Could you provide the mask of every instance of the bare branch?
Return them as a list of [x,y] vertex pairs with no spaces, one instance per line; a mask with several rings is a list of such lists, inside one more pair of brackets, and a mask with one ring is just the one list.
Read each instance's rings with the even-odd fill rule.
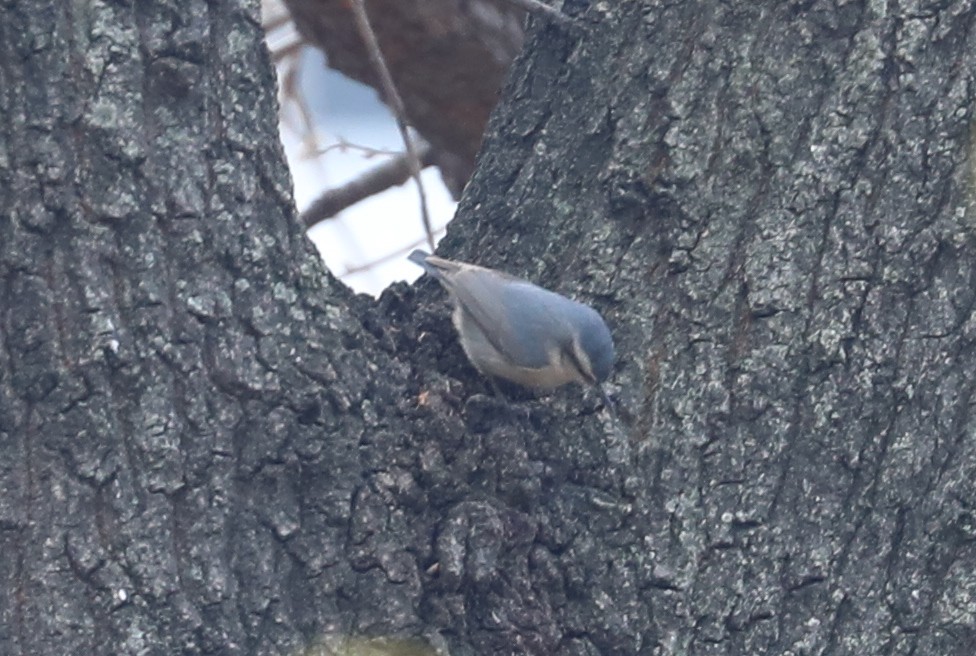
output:
[[353,0],[351,5],[358,31],[365,44],[372,64],[380,78],[385,98],[393,110],[400,133],[405,145],[409,172],[415,181],[418,191],[423,224],[429,246],[432,251],[435,245],[433,230],[428,212],[426,198],[422,182],[420,178],[421,162],[406,123],[404,104],[396,89],[392,77],[381,52],[377,38],[370,25],[365,6],[364,0]]
[[[357,202],[395,186],[401,185],[411,178],[413,168],[408,154],[402,154],[369,171],[360,177],[340,187],[328,190],[313,202],[311,206],[302,213],[301,220],[307,229],[320,222],[334,216]],[[427,144],[423,144],[420,155],[420,163],[424,168],[434,163],[433,148]],[[427,230],[428,239],[432,238],[432,230]]]

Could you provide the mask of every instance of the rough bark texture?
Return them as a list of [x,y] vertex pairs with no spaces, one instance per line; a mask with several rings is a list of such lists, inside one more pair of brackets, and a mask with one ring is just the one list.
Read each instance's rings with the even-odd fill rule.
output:
[[[383,627],[380,607],[398,598],[385,592],[380,571],[353,570],[350,520],[365,473],[390,451],[366,399],[401,395],[403,371],[384,354],[382,370],[371,362],[361,327],[344,306],[349,300],[342,285],[326,278],[296,219],[277,135],[274,83],[254,2],[7,3],[0,24],[3,130],[0,139],[0,572],[0,654],[293,654],[334,628],[355,635]],[[384,391],[367,392],[377,378]]]
[[277,142],[270,74],[254,6],[234,3],[7,3],[0,34],[0,354],[0,654],[186,654],[427,653],[427,646],[454,654],[969,654],[976,639],[976,426],[972,415],[976,292],[971,135],[976,94],[976,17],[968,1],[919,6],[732,1],[673,4],[631,0],[586,8],[579,34],[549,27],[533,34],[506,92],[445,251],[519,273],[597,304],[614,326],[621,358],[613,384],[623,421],[615,428],[592,395],[573,390],[508,406],[489,396],[453,340],[442,293],[430,284],[395,288],[377,304],[350,295],[320,271],[293,213]]
[[[514,622],[553,648],[596,653],[790,654],[970,654],[976,644],[976,421],[972,412],[976,348],[972,134],[976,53],[972,3],[621,3],[593,5],[585,16],[591,31],[579,41],[562,41],[549,29],[530,40],[489,131],[480,165],[444,250],[524,272],[566,290],[582,277],[584,293],[607,311],[622,346],[618,382],[623,407],[633,415],[626,442],[556,442],[543,458],[570,459],[567,476],[543,493],[534,542],[520,554],[521,534],[502,541],[506,573],[522,562],[536,596],[515,594],[533,613]],[[510,618],[516,603],[497,601],[483,616]],[[565,522],[566,532],[554,540],[546,522]]]
[[[521,22],[525,13],[501,1],[487,0],[367,0],[366,5],[371,24],[406,110],[408,120],[434,148],[438,163],[449,189],[458,194],[470,177],[489,114],[498,101],[500,87],[523,41]],[[347,0],[285,0],[296,26],[305,39],[325,52],[330,67],[377,89],[381,87],[354,22]]]

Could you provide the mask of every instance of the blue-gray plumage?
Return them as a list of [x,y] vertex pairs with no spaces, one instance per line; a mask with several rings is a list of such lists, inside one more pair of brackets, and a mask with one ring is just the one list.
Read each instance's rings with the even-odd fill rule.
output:
[[484,374],[501,378],[532,388],[551,388],[574,381],[598,386],[611,374],[615,358],[612,336],[604,320],[593,308],[504,273],[471,264],[443,259],[416,249],[408,258],[438,280],[449,292],[455,307],[453,318],[464,351],[476,368]]

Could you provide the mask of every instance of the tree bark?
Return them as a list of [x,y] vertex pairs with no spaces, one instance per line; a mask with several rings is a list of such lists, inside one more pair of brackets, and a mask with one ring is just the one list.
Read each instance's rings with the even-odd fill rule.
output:
[[480,163],[442,248],[447,254],[506,269],[597,305],[614,328],[620,359],[611,385],[622,419],[614,425],[594,394],[573,389],[508,403],[492,398],[455,343],[443,294],[431,284],[395,287],[377,303],[353,295],[322,271],[295,216],[276,134],[272,80],[253,3],[7,3],[0,26],[0,190],[0,654],[186,654],[358,653],[545,654],[971,654],[976,637],[976,427],[973,415],[976,289],[972,142],[976,80],[975,10],[965,1],[919,6],[728,1],[672,4],[634,1],[592,4],[578,15],[580,30],[534,29],[490,125]]

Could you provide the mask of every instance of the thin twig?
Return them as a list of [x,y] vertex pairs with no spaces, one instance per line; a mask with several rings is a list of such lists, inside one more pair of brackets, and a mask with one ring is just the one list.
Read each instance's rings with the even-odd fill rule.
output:
[[[357,202],[395,186],[401,185],[411,177],[411,164],[406,153],[399,156],[374,168],[352,181],[340,187],[328,190],[316,199],[301,215],[301,220],[307,229],[320,222],[330,218]],[[434,164],[433,149],[425,143],[421,152],[421,164],[425,167]],[[428,231],[428,238],[432,234]]]
[[509,4],[525,10],[529,12],[545,16],[564,25],[575,25],[574,20],[559,10],[546,4],[540,0],[502,0]]
[[286,25],[291,21],[290,15],[286,12],[281,14],[267,17],[262,26],[267,34]]
[[315,125],[311,110],[306,102],[306,98],[299,87],[300,62],[297,57],[291,57],[283,67],[284,71],[281,84],[281,91],[283,100],[290,102],[297,108],[299,116],[299,125],[294,128],[295,132],[302,136],[303,143],[311,145],[309,149],[313,152],[317,151],[319,147],[315,129]]
[[[318,156],[326,154],[334,150],[338,150],[344,153],[351,150],[360,152],[364,158],[370,158],[376,156],[400,156],[402,152],[375,148],[354,143],[347,140],[339,135],[336,143],[320,148],[313,155]],[[421,153],[426,145],[425,143],[420,143]],[[423,155],[420,159],[423,160]]]
[[[346,270],[337,275],[340,278],[344,278],[350,275],[370,270],[374,267],[402,257],[424,243],[426,239],[419,239],[410,244],[369,262],[359,265],[351,266],[347,266]],[[435,235],[439,235],[446,231],[446,225],[435,230]]]
[[270,0],[261,1],[261,10],[262,26],[267,33],[291,21],[290,13],[287,9],[280,1]]
[[382,85],[385,98],[392,108],[402,138],[404,142],[411,175],[415,181],[418,191],[423,224],[429,247],[433,251],[435,243],[424,190],[420,177],[421,165],[417,150],[410,135],[405,118],[405,107],[396,89],[392,77],[384,59],[375,34],[369,22],[364,0],[354,0],[351,4],[357,28],[366,47],[372,65],[379,76]]
[[307,44],[303,39],[297,38],[291,42],[283,45],[278,45],[273,48],[269,47],[271,54],[273,63],[277,64],[285,59],[298,55]]

